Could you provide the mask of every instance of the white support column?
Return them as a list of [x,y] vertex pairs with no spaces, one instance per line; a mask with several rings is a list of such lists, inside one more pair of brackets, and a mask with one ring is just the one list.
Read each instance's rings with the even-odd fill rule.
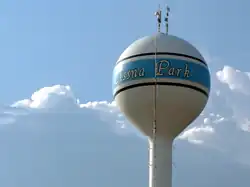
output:
[[[172,146],[173,140],[171,139],[161,137],[157,136],[154,143],[152,139],[149,139],[149,187],[172,187]],[[154,178],[155,175],[155,180]]]

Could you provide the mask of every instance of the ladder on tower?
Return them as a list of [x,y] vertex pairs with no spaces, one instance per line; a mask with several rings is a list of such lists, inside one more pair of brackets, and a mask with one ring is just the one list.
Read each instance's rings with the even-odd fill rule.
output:
[[[157,187],[156,182],[156,174],[157,166],[155,160],[156,162],[156,154],[155,154],[157,150],[156,145],[157,145],[156,141],[157,135],[157,121],[156,123],[157,115],[156,110],[157,102],[157,98],[158,94],[157,89],[158,91],[157,80],[157,74],[156,76],[157,68],[157,50],[158,52],[157,45],[157,36],[156,34],[155,41],[155,80],[155,84],[153,90],[153,118],[152,137],[152,143],[150,148],[149,148],[149,151],[151,152],[152,150],[150,150],[151,149],[153,149],[153,156],[152,160],[150,161],[153,163],[149,163],[149,167],[153,167],[153,174],[152,178],[153,182],[153,186],[151,187]],[[158,32],[161,32],[161,16],[162,12],[159,4],[159,8],[155,15],[157,18],[157,26]],[[168,34],[168,20],[170,9],[167,5],[166,8],[166,14],[165,18],[166,30],[166,34]]]

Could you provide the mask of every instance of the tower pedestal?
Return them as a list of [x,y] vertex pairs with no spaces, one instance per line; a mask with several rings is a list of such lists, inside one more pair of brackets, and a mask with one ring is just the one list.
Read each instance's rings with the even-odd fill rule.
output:
[[149,140],[149,187],[172,187],[172,145],[173,141],[172,139],[168,139],[164,137],[156,137],[155,143],[150,137]]

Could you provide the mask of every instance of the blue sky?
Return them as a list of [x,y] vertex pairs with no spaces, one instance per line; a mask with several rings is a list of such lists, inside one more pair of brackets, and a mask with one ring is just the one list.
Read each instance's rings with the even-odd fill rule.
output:
[[[94,186],[148,186],[147,153],[147,141],[131,125],[119,111],[112,99],[111,81],[114,64],[124,49],[135,40],[145,35],[153,34],[156,30],[156,21],[153,15],[159,3],[167,3],[162,0],[158,2],[154,1],[118,1],[112,0],[104,1],[54,0],[32,1],[3,0],[0,4],[0,57],[1,65],[0,82],[1,86],[0,105],[0,186],[11,187],[39,187]],[[249,160],[250,128],[250,74],[249,57],[250,30],[248,22],[250,1],[231,1],[169,0],[169,4],[171,8],[170,33],[188,40],[198,48],[209,62],[212,74],[212,88],[209,101],[205,109],[195,122],[176,138],[174,149],[174,186],[234,187],[240,183],[242,187],[249,187],[250,164]]]
[[[26,0],[22,1],[12,0],[3,0],[0,5],[0,48],[1,52],[0,59],[2,67],[0,78],[2,91],[0,95],[0,103],[10,103],[15,100],[28,97],[30,93],[41,87],[57,84],[68,84],[72,86],[79,97],[84,101],[99,99],[112,100],[111,85],[112,70],[115,62],[124,49],[137,38],[154,33],[156,29],[154,13],[160,3],[166,3],[166,1],[116,1],[112,0],[100,1],[86,1],[74,0],[70,1],[60,0],[51,1],[47,0],[39,1]],[[170,32],[189,41],[199,48],[201,48],[218,57],[230,65],[248,70],[249,66],[246,60],[249,56],[248,50],[250,41],[248,21],[248,9],[250,5],[249,1],[218,1],[214,0],[208,1],[194,0],[190,1],[178,0],[167,1],[171,7]]]

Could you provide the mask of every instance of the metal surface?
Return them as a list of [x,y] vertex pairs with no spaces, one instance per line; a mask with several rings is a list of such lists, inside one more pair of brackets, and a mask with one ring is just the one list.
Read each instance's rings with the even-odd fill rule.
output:
[[207,102],[210,90],[210,72],[204,59],[197,49],[186,41],[174,36],[161,33],[155,34],[157,35],[145,37],[136,41],[125,50],[118,60],[113,72],[113,95],[117,105],[130,122],[138,128],[143,134],[149,138],[149,187],[171,187],[172,171],[172,145],[173,139],[187,127],[203,110]]

